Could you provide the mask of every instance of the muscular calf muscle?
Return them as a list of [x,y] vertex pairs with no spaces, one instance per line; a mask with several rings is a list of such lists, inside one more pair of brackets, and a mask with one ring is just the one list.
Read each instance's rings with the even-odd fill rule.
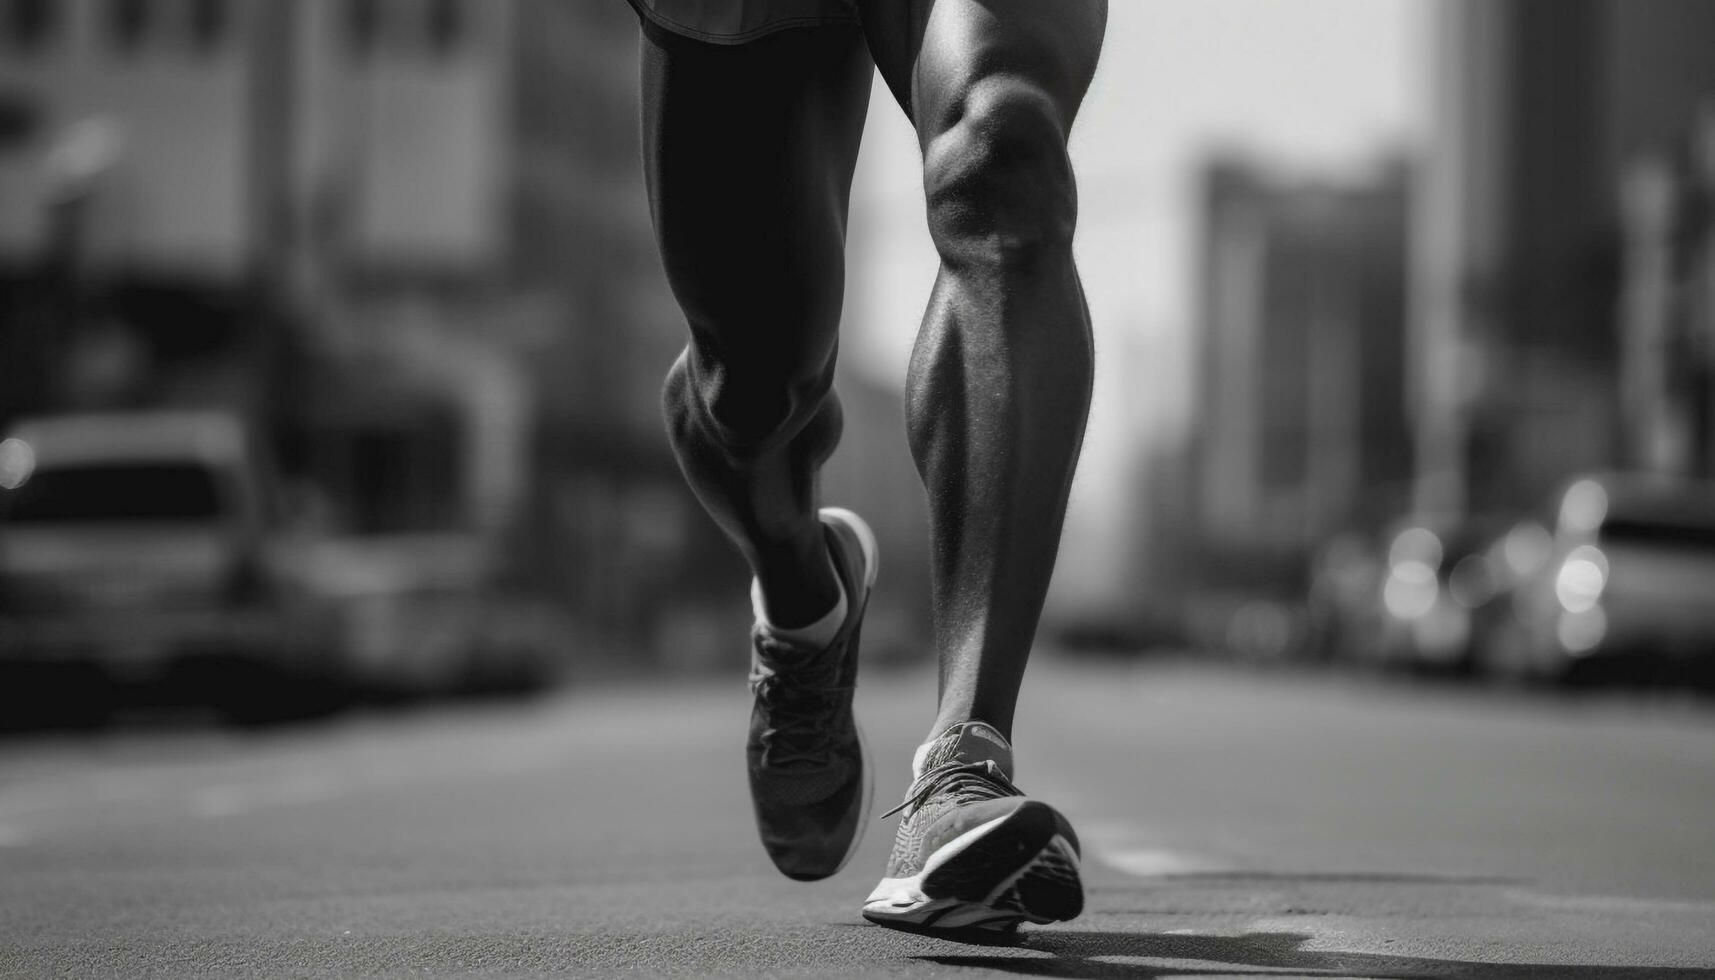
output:
[[940,708],[934,731],[975,719],[1009,734],[1015,703],[1052,570],[1089,404],[1094,362],[1089,317],[1071,251],[1077,198],[1066,139],[1094,69],[1107,13],[1100,0],[921,0],[908,6],[874,1],[865,8],[866,27],[882,73],[918,128],[929,228],[942,263],[914,352],[907,384],[907,417],[912,451],[927,490],[931,521],[936,646],[940,665]]

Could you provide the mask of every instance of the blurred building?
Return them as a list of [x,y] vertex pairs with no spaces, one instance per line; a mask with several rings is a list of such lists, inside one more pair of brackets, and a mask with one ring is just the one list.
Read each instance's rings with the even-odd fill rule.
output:
[[[1436,55],[1434,107],[1415,224],[1411,398],[1418,459],[1418,505],[1425,512],[1448,514],[1531,504],[1575,471],[1631,464],[1651,455],[1639,447],[1663,426],[1661,345],[1646,337],[1624,336],[1619,325],[1650,322],[1621,315],[1621,178],[1640,154],[1681,141],[1702,100],[1715,90],[1715,7],[1701,0],[1451,0],[1433,4]],[[1622,424],[1622,400],[1635,421],[1629,433]]]
[[1620,398],[1625,466],[1660,475],[1715,477],[1715,97],[1706,98],[1678,145],[1662,145],[1642,151],[1626,165],[1621,188]]
[[1354,524],[1384,520],[1404,501],[1412,461],[1402,385],[1405,374],[1405,255],[1409,201],[1407,169],[1391,162],[1367,182],[1303,182],[1233,158],[1211,162],[1204,175],[1198,418],[1190,479],[1199,551],[1213,581],[1249,573],[1259,582],[1277,579],[1330,534]]
[[[517,0],[0,0],[0,424],[21,414],[70,408],[163,405],[230,408],[270,434],[297,507],[350,554],[404,582],[455,538],[490,557],[476,562],[506,590],[569,610],[590,647],[619,652],[655,649],[666,663],[737,663],[748,624],[743,564],[699,511],[668,453],[659,408],[660,379],[684,342],[684,323],[660,271],[638,161],[636,17],[624,3]],[[909,475],[895,395],[847,378],[847,484],[883,499],[867,447],[897,439],[886,472]],[[921,551],[920,506],[878,523]]]
[[505,0],[0,0],[0,413],[0,417],[77,407],[175,404],[232,408],[272,434],[285,468],[327,533],[371,540],[459,534],[500,555],[509,583],[565,603],[593,628],[647,643],[657,607],[690,576],[731,559],[682,486],[661,437],[657,391],[684,331],[659,272],[637,160],[635,18],[624,4]]
[[78,230],[88,259],[105,270],[215,279],[236,274],[245,264],[256,233],[248,208],[247,152],[252,43],[235,3],[140,3],[10,0],[0,7],[1,83],[6,101],[23,122],[15,128],[0,165],[0,256],[10,265],[44,258],[54,242],[57,205],[76,194],[92,195]]
[[9,120],[0,147],[0,313],[6,317],[2,414],[50,404],[131,398],[157,379],[143,377],[149,363],[194,361],[232,349],[240,295],[255,241],[246,175],[250,40],[231,3],[156,4],[10,0],[0,6],[0,101]]
[[[379,327],[371,317],[342,315],[363,286],[384,279],[473,283],[492,279],[505,258],[504,208],[509,168],[510,8],[506,3],[210,0],[9,0],[0,7],[0,101],[17,106],[24,121],[0,156],[0,258],[11,281],[57,302],[35,329],[50,382],[26,408],[127,401],[210,402],[263,411],[258,359],[288,345],[362,347]],[[131,384],[81,385],[92,338],[110,347],[120,337],[137,350]]]

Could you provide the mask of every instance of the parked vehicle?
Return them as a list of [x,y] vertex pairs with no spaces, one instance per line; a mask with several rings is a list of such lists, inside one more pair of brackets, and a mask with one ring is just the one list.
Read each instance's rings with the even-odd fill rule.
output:
[[306,582],[330,614],[333,647],[338,650],[344,682],[362,695],[387,700],[474,693],[525,692],[550,684],[561,664],[561,652],[569,631],[563,617],[556,617],[542,604],[495,588],[495,543],[476,533],[443,530],[371,535],[330,535],[319,538],[306,554]]
[[[1503,521],[1493,517],[1476,517],[1457,522],[1436,522],[1413,518],[1402,520],[1377,545],[1351,534],[1333,539],[1319,556],[1312,576],[1311,608],[1320,647],[1329,658],[1399,667],[1462,671],[1471,668],[1488,632],[1508,607],[1507,599],[1520,580],[1522,542],[1534,525],[1520,523],[1500,534]],[[1548,532],[1536,527],[1536,532],[1545,540]]]
[[[318,642],[315,610],[291,586],[286,548],[264,467],[236,417],[215,411],[42,416],[18,423],[0,445],[0,667],[31,676],[71,676],[163,692],[172,697],[211,701],[244,719],[305,708],[300,696],[332,673],[327,646]],[[88,714],[100,708],[98,691],[60,691],[70,701],[89,697]]]
[[1694,662],[1705,668],[1715,659],[1715,484],[1620,475],[1587,477],[1573,482],[1559,498],[1552,540],[1552,559],[1515,599],[1514,628],[1497,636],[1484,658],[1496,672],[1531,677],[1560,677],[1597,665]]

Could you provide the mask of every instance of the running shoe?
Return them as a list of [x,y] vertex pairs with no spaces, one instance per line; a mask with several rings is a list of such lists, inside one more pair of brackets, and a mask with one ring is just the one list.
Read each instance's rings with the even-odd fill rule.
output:
[[759,833],[767,853],[781,872],[797,880],[816,880],[836,874],[847,862],[862,836],[871,804],[871,775],[866,750],[852,711],[862,617],[875,581],[878,561],[875,538],[867,524],[852,511],[825,507],[819,514],[848,605],[847,619],[827,648],[807,648],[784,641],[759,624],[754,630],[750,686],[755,697],[747,747],[750,786]]
[[1079,842],[1067,819],[1048,804],[1027,797],[1014,785],[1012,747],[996,729],[978,721],[952,727],[919,749],[914,764],[915,778],[903,803],[888,814],[903,812],[886,875],[865,902],[863,916],[880,925],[913,931],[1011,931],[1024,922],[1043,924],[1075,918],[1083,909]]

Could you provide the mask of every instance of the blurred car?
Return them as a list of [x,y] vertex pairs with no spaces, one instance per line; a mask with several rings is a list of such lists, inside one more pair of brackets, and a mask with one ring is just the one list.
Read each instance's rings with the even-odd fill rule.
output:
[[1379,600],[1383,564],[1376,545],[1368,536],[1357,531],[1344,531],[1331,537],[1314,555],[1309,572],[1306,604],[1309,636],[1305,653],[1316,659],[1331,661],[1363,659],[1361,652],[1379,643],[1383,628]]
[[237,418],[220,412],[138,412],[48,416],[20,421],[0,444],[0,666],[26,671],[87,670],[102,679],[213,700],[241,715],[283,708],[287,690],[274,680],[315,678],[329,671],[309,618],[294,601],[280,574],[278,529],[262,467]]
[[1715,484],[1620,475],[1586,477],[1573,482],[1559,497],[1549,560],[1514,600],[1512,628],[1499,635],[1485,659],[1496,672],[1527,677],[1562,677],[1591,664],[1629,660],[1710,662],[1715,656]]
[[1489,515],[1451,522],[1404,519],[1375,546],[1352,534],[1336,536],[1318,555],[1311,577],[1310,608],[1317,646],[1327,658],[1391,666],[1461,671],[1472,669],[1488,634],[1509,607],[1506,599],[1521,580],[1520,563],[1508,558],[1529,542],[1532,526],[1545,540],[1548,532],[1523,521],[1500,534],[1504,521]]
[[563,618],[553,614],[548,605],[495,588],[496,543],[486,535],[465,531],[443,530],[363,535],[328,535],[315,542],[306,557],[306,581],[331,616],[333,648],[337,649],[345,681],[364,696],[388,700],[475,693],[524,693],[550,684],[563,662],[562,651],[570,632]]

